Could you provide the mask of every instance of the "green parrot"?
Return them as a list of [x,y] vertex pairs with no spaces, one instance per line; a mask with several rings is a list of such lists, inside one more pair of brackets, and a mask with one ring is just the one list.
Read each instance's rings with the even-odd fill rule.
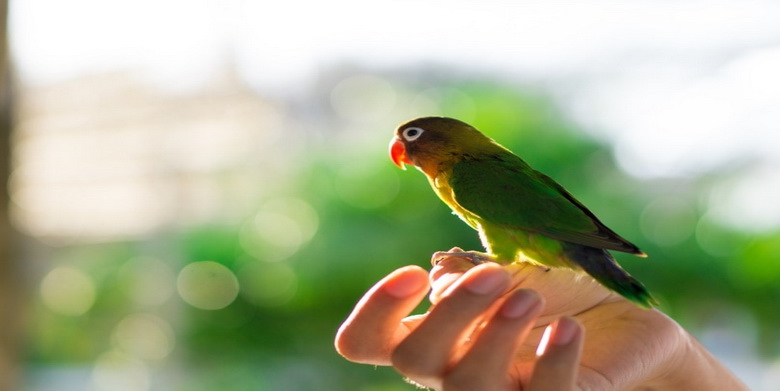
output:
[[646,257],[637,247],[608,228],[589,210],[554,180],[530,167],[526,162],[470,125],[455,119],[443,117],[423,117],[406,122],[398,127],[390,145],[390,154],[393,162],[404,170],[407,163],[415,166],[426,175],[434,191],[460,218],[477,231],[487,254],[478,252],[456,253],[462,255],[467,254],[473,260],[489,260],[501,263],[525,262],[552,267],[563,267],[584,271],[603,285],[642,307],[649,308],[657,303],[644,286],[620,267],[607,250],[619,251]]

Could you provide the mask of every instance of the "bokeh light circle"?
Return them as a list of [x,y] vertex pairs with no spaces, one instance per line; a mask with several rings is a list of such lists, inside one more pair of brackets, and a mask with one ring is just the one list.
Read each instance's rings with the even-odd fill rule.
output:
[[288,302],[296,294],[298,283],[298,278],[294,270],[286,262],[265,262],[255,261],[247,264],[239,271],[238,276],[241,282],[242,287],[241,294],[251,303],[262,306],[273,306],[282,305]]
[[96,289],[92,278],[83,272],[77,269],[69,267],[58,267],[51,270],[43,279],[40,288],[40,293],[42,301],[48,308],[54,312],[65,315],[76,316],[84,314],[91,308],[95,301],[96,297]]
[[134,357],[145,359],[162,359],[169,355],[174,346],[175,336],[172,327],[164,320],[156,316],[149,314],[134,314],[126,317],[119,322],[113,331],[112,338],[115,346],[122,351]]
[[207,310],[216,310],[221,309],[231,304],[237,296],[239,291],[239,284],[237,278],[230,269],[216,262],[209,261],[193,262],[184,267],[180,272],[177,278],[177,290],[184,301],[196,308]]

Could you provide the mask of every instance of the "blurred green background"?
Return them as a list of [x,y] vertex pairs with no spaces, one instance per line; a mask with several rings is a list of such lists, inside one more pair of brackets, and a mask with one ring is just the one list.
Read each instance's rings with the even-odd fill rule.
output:
[[[431,253],[455,246],[479,250],[478,237],[437,199],[420,172],[398,170],[388,159],[387,146],[396,124],[419,115],[452,115],[474,125],[565,186],[606,223],[651,255],[648,259],[615,256],[661,300],[663,310],[687,328],[755,390],[770,390],[780,384],[780,223],[778,162],[771,157],[778,146],[777,111],[779,95],[766,92],[779,80],[734,79],[735,67],[757,64],[747,75],[780,63],[780,42],[771,27],[702,50],[701,32],[733,34],[732,26],[759,25],[769,11],[723,2],[721,13],[690,11],[691,33],[678,23],[657,26],[655,16],[667,15],[670,5],[615,9],[603,2],[588,3],[587,23],[565,16],[566,4],[472,8],[464,3],[424,2],[407,21],[392,20],[350,3],[332,9],[304,1],[286,6],[240,2],[174,2],[103,5],[84,0],[65,5],[39,0],[11,5],[11,58],[15,68],[14,126],[10,142],[9,205],[14,254],[3,281],[16,287],[1,317],[19,319],[19,331],[4,331],[11,365],[2,367],[18,388],[33,391],[274,390],[411,390],[392,369],[348,363],[333,350],[335,331],[365,290],[395,268],[409,264],[428,266]],[[537,38],[522,37],[508,13],[524,20],[532,17],[571,23],[558,34],[543,29]],[[566,35],[603,19],[619,33],[628,28],[612,14],[645,21],[626,38],[607,33]],[[684,57],[669,34],[701,51],[699,58]],[[709,23],[736,11],[743,19],[718,28]],[[728,70],[693,81],[682,76],[711,68]],[[391,15],[403,14],[412,3],[380,4]],[[433,17],[449,6],[459,26]],[[477,32],[501,37],[493,50]],[[769,42],[770,54],[755,52],[755,42]],[[487,30],[473,13],[498,21]],[[473,41],[449,39],[470,36],[462,27],[474,29]],[[585,46],[594,60],[572,49]],[[351,10],[358,21],[338,15]],[[604,42],[620,43],[612,53]],[[271,30],[251,30],[255,22]]]

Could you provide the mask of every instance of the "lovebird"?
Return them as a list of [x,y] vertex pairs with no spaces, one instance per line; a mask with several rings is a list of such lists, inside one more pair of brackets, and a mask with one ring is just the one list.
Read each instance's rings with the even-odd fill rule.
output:
[[602,285],[644,308],[649,308],[658,304],[645,287],[620,267],[608,250],[620,251],[646,258],[645,253],[602,223],[595,215],[554,180],[529,166],[525,161],[475,128],[459,120],[445,117],[422,117],[403,123],[398,127],[390,144],[390,155],[394,164],[403,169],[406,164],[413,165],[425,174],[435,192],[461,219],[478,232],[486,253],[468,251],[471,261],[493,261],[504,264],[515,262],[527,262],[548,267],[563,267],[586,272]]

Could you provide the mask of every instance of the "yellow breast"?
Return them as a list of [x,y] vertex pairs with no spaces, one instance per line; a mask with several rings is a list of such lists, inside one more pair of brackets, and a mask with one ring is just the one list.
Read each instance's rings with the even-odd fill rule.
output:
[[479,230],[479,222],[474,214],[465,209],[458,204],[455,199],[453,190],[451,186],[449,186],[449,178],[448,174],[444,172],[440,172],[439,175],[433,178],[429,177],[429,181],[433,189],[440,199],[452,209],[454,213],[475,230]]

